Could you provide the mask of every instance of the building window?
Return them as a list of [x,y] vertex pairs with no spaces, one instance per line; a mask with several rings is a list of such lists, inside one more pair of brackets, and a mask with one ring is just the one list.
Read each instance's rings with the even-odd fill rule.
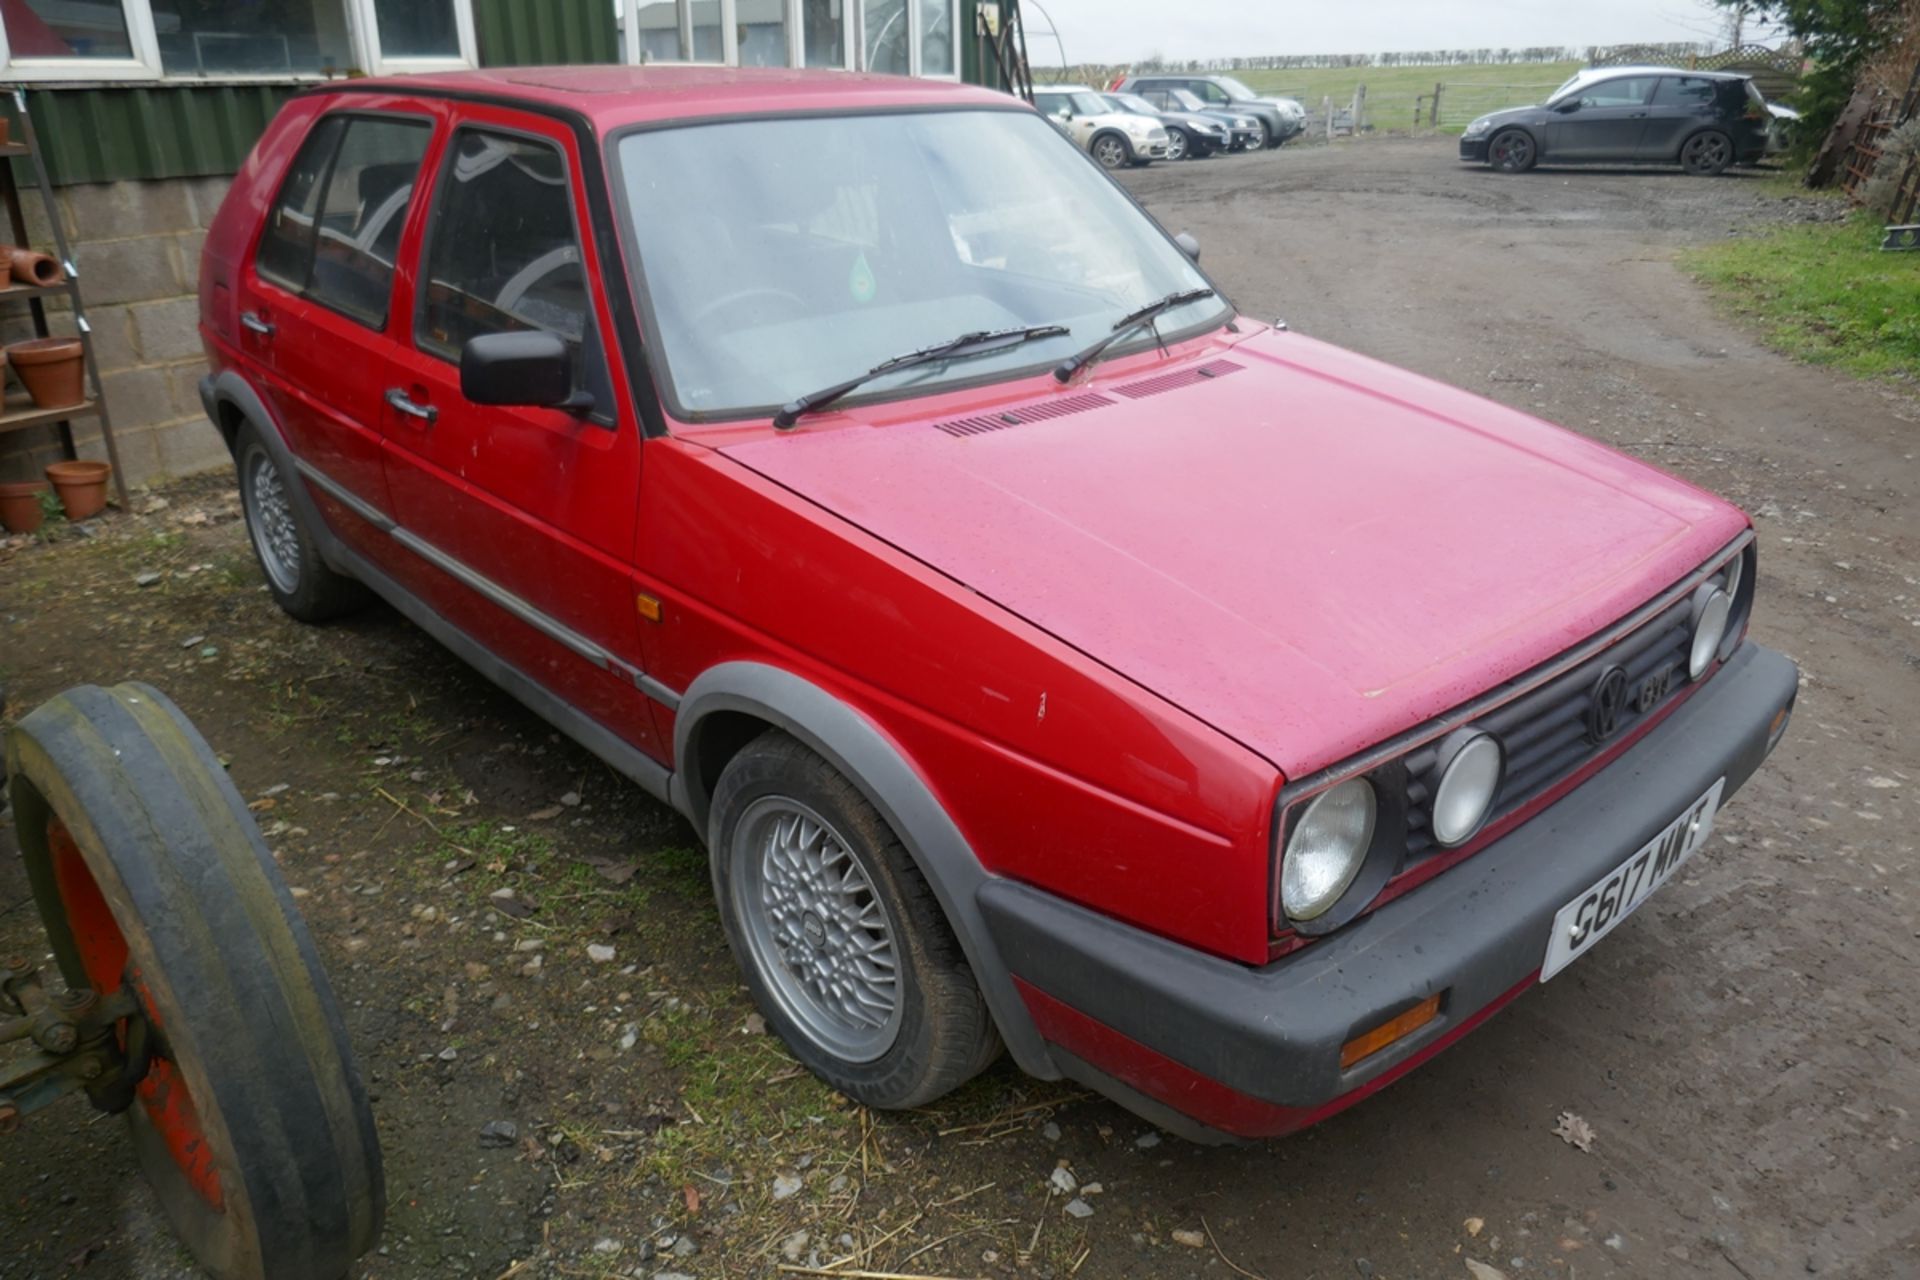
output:
[[802,45],[798,65],[815,68],[843,68],[847,66],[847,31],[849,12],[846,0],[800,0],[800,28]]
[[373,74],[456,68],[477,64],[471,0],[0,0],[0,76],[17,81],[190,79],[224,77],[319,79],[357,70]]
[[628,63],[719,63],[742,66],[799,66],[813,68],[850,68],[890,74],[956,79],[959,73],[959,0],[612,0]]

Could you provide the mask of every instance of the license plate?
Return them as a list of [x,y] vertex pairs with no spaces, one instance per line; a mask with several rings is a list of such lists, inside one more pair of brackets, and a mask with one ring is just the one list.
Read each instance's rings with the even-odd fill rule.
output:
[[1556,913],[1539,979],[1545,982],[1585,952],[1620,923],[1675,873],[1707,839],[1725,786],[1723,777],[1655,838]]

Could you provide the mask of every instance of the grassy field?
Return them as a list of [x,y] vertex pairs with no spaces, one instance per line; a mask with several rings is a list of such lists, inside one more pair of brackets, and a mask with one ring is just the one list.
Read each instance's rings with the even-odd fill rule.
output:
[[1765,235],[1716,243],[1688,253],[1683,264],[1736,311],[1756,321],[1770,346],[1814,363],[1831,364],[1860,375],[1920,384],[1920,255],[1877,252],[1880,226],[1861,216],[1849,222],[1787,227]]
[[1436,83],[1447,86],[1442,95],[1442,124],[1461,126],[1479,114],[1502,107],[1536,102],[1580,68],[1580,62],[1567,62],[1445,66],[1336,68],[1245,72],[1238,76],[1257,92],[1295,96],[1312,111],[1318,108],[1323,98],[1330,97],[1336,106],[1350,103],[1357,85],[1367,86],[1367,121],[1377,128],[1398,129],[1412,126],[1416,97],[1431,94]]

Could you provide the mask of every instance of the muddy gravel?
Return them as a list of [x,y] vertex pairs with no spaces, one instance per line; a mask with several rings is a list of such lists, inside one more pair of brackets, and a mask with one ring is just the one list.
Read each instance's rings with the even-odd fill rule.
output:
[[[229,763],[317,934],[374,1093],[392,1192],[385,1243],[361,1268],[367,1277],[756,1276],[861,1270],[920,1275],[1379,1277],[1608,1277],[1920,1276],[1920,932],[1912,819],[1920,780],[1920,403],[1911,390],[1850,380],[1770,354],[1699,292],[1674,264],[1687,245],[1834,211],[1752,174],[1702,182],[1663,172],[1540,172],[1516,179],[1458,167],[1447,140],[1376,140],[1129,172],[1123,180],[1170,229],[1198,235],[1207,266],[1243,309],[1570,425],[1730,496],[1755,514],[1761,538],[1757,637],[1799,661],[1806,681],[1787,743],[1723,814],[1711,848],[1593,953],[1419,1072],[1327,1124],[1287,1141],[1228,1150],[1193,1148],[1072,1087],[1026,1080],[1005,1063],[927,1113],[874,1116],[849,1107],[795,1069],[742,998],[716,922],[694,833],[383,609],[321,630],[285,621],[261,589],[224,478],[177,485],[146,513],[0,552],[0,671],[17,714],[72,683],[145,679],[173,695]],[[136,1176],[123,1132],[71,1101],[0,1142],[0,1277],[192,1276]],[[40,947],[16,859],[0,856],[0,952]]]

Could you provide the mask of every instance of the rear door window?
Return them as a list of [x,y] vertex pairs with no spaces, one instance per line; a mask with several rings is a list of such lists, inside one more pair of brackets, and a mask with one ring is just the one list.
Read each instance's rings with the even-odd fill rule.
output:
[[1682,107],[1697,109],[1712,106],[1716,95],[1715,81],[1700,77],[1666,77],[1661,80],[1652,105]]
[[261,278],[328,307],[375,330],[385,328],[399,246],[419,171],[432,135],[431,123],[421,119],[371,115],[342,115],[327,117],[315,128],[297,156],[272,209],[255,261]]

